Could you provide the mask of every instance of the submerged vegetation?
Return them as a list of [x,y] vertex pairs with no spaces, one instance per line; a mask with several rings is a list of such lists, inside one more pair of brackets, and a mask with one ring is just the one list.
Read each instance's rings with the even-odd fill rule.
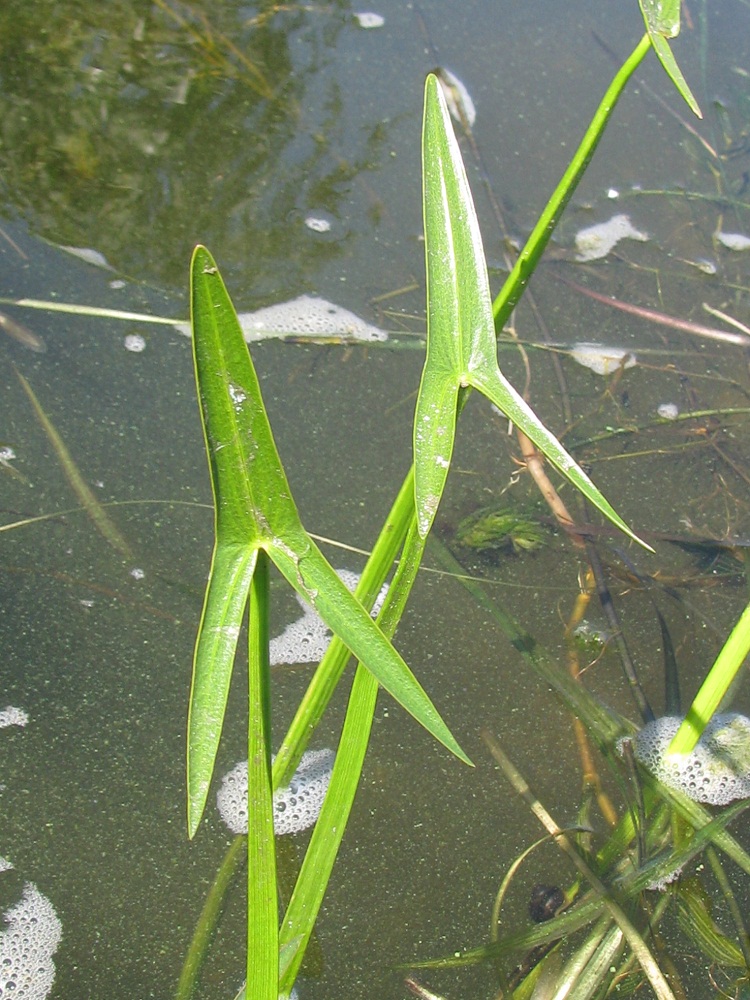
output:
[[[500,885],[482,901],[490,918],[487,936],[475,943],[456,918],[449,941],[421,944],[399,910],[399,952],[378,957],[413,994],[431,1000],[478,995],[468,970],[484,969],[496,995],[522,1000],[597,998],[639,992],[663,999],[747,995],[750,985],[750,855],[738,820],[750,800],[750,719],[726,711],[750,647],[750,605],[736,624],[713,629],[715,648],[730,634],[690,706],[681,691],[685,639],[674,648],[665,597],[679,612],[712,626],[703,595],[745,582],[747,539],[734,531],[750,482],[740,448],[748,412],[744,365],[721,375],[697,349],[683,359],[666,339],[656,348],[613,347],[584,332],[546,329],[544,290],[528,282],[549,258],[544,254],[618,102],[653,51],[693,113],[700,110],[670,52],[679,27],[679,4],[641,2],[646,32],[619,68],[567,170],[525,243],[519,245],[492,190],[474,134],[477,108],[457,75],[441,67],[426,79],[422,137],[422,175],[427,284],[427,348],[412,429],[413,460],[360,575],[334,570],[326,541],[311,533],[303,489],[271,430],[291,402],[256,365],[262,337],[343,345],[340,355],[421,346],[422,334],[388,335],[395,312],[381,311],[377,328],[317,295],[238,314],[219,270],[225,247],[195,248],[189,277],[196,386],[214,501],[215,544],[195,650],[187,736],[187,830],[191,839],[215,822],[212,803],[227,756],[244,744],[246,758],[223,775],[218,810],[233,836],[193,927],[176,928],[181,942],[192,933],[175,994],[178,1000],[207,995],[263,1000],[285,997],[319,965],[318,920],[343,929],[352,900],[325,905],[345,860],[338,857],[366,772],[370,736],[387,725],[376,706],[398,702],[393,753],[398,760],[419,726],[437,744],[445,783],[495,762],[493,795],[502,800],[506,781],[544,830],[520,851],[494,850],[487,866]],[[271,73],[267,51],[286,46],[304,8],[273,4],[242,27],[252,46],[236,47],[229,13],[210,21],[188,4],[158,2],[152,12],[175,85],[167,103],[204,99],[207,67],[225,75],[228,129],[241,113],[259,127],[282,107],[290,144],[304,88],[283,56]],[[623,301],[605,264],[628,238],[646,253],[653,238],[618,205],[607,225],[586,220],[549,270],[556,288],[738,353],[750,338],[729,315],[748,289],[727,277],[722,308],[709,307],[722,328]],[[443,574],[482,623],[491,643],[492,683],[509,694],[510,714],[502,723],[461,713],[456,688],[474,683],[474,646],[445,684],[426,665],[441,623],[436,612],[424,649],[403,651],[397,630],[409,601],[434,573]],[[124,505],[102,503],[85,479],[34,379],[18,372],[17,386],[79,507],[77,512],[15,516],[1,531],[83,515],[134,580],[143,579]],[[711,456],[724,526],[702,518],[718,508],[697,492],[679,533],[649,519],[648,491],[688,495],[679,462],[696,452]],[[644,504],[624,515],[605,463],[623,461],[631,471],[652,455],[670,455],[674,482],[639,480]],[[715,247],[741,253],[744,246],[725,216],[745,219],[741,195],[722,186],[734,137],[727,120],[723,142],[709,152],[720,190]],[[95,183],[106,151],[60,121],[57,148],[82,185]],[[245,960],[231,943],[231,972],[211,974],[225,903],[241,878]],[[502,234],[501,253],[489,271],[461,148],[474,164]],[[180,329],[180,319],[9,297],[9,308],[43,310]],[[456,458],[482,420],[504,436],[474,432],[483,450],[492,439],[504,483],[465,472]],[[631,409],[632,375],[650,366],[680,388],[680,402],[643,398]],[[510,737],[514,713],[527,721],[526,740],[547,745],[553,788],[526,747]],[[281,663],[315,662],[313,673],[281,704]],[[538,359],[555,367],[561,422],[536,381]],[[23,347],[40,354],[47,341],[6,316],[0,324]],[[248,731],[240,741],[229,692],[237,660]],[[293,592],[305,613],[274,641],[272,627]],[[556,613],[563,622],[559,648],[546,651],[535,626]],[[2,479],[28,488],[10,444],[0,458]],[[570,719],[577,776],[556,777]],[[537,319],[541,340],[520,333],[521,302]],[[706,406],[694,385],[706,379],[719,388],[716,405]],[[549,723],[538,704],[552,689],[561,713]],[[312,827],[303,854],[279,838]],[[116,609],[136,600],[122,589],[101,589]],[[576,590],[569,609],[551,586],[560,577]],[[511,612],[499,595],[515,586],[527,594]],[[710,279],[710,263],[697,256],[680,262]],[[645,657],[640,620],[659,627]],[[316,233],[327,233],[328,214],[304,221]],[[516,689],[513,656],[521,656],[526,686]],[[678,553],[679,559],[654,562],[653,549]],[[162,609],[143,599],[139,606],[161,621]],[[144,30],[116,5],[130,33]],[[655,195],[635,188],[617,202]],[[551,877],[532,876],[545,856]],[[271,255],[259,265],[273,285]],[[682,210],[692,195],[670,191]],[[472,799],[459,809],[471,825]],[[318,165],[322,142],[305,162]],[[357,167],[339,163],[336,178]],[[381,768],[383,784],[400,780]],[[67,588],[83,584],[56,574]],[[164,25],[178,26],[180,45]]]

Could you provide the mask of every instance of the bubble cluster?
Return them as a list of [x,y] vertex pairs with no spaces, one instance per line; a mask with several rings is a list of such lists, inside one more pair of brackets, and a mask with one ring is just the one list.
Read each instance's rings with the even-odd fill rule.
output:
[[[303,611],[303,615],[288,625],[280,635],[270,640],[269,649],[271,665],[319,662],[329,645],[331,638],[331,632],[314,609],[303,600],[299,595],[295,595]],[[353,592],[359,582],[360,574],[344,569],[337,569],[337,573],[349,590]],[[388,588],[384,584],[372,610],[373,617],[378,613]]]
[[52,988],[55,972],[53,957],[61,938],[61,924],[51,903],[37,888],[33,883],[26,882],[21,900],[3,914],[7,927],[0,935],[0,1000],[45,1000]]
[[[355,314],[344,308],[319,297],[303,295],[295,299],[250,312],[239,313],[238,318],[245,340],[250,343],[262,340],[285,337],[320,339],[335,337],[344,340],[367,342],[383,342],[388,340],[388,333],[366,322]],[[179,322],[175,324],[175,329],[187,336],[191,336],[191,324]]]
[[635,756],[663,783],[682,792],[695,801],[715,805],[724,805],[734,800],[750,797],[750,719],[737,713],[714,716],[693,751],[686,755],[666,755],[667,748],[683,720],[671,715],[657,719],[643,727],[634,739]]
[[[316,751],[308,751],[303,755],[297,770],[288,786],[275,792],[273,799],[275,833],[279,835],[301,832],[314,824],[318,818],[330,779],[335,755],[329,748]],[[222,819],[229,829],[236,834],[246,834],[248,830],[248,783],[247,760],[238,764],[223,777],[221,786],[217,794],[217,806]]]
[[245,339],[250,342],[266,338],[272,334],[317,337],[337,336],[347,339],[369,342],[388,340],[387,333],[369,324],[348,310],[324,299],[307,295],[303,295],[290,301],[271,306],[249,313],[240,314],[239,318]]
[[[32,882],[26,882],[20,901],[0,915],[0,1000],[45,1000],[52,989],[55,973],[53,957],[61,939],[62,929],[53,905]],[[29,717],[23,710],[9,706],[0,713],[0,727],[12,725],[26,725]],[[0,857],[0,873],[12,870],[14,866],[7,858]]]
[[0,729],[6,727],[15,725],[20,727],[26,726],[29,720],[28,714],[22,709],[12,706],[8,706],[0,712]]
[[660,418],[670,420],[675,420],[679,415],[679,407],[673,403],[660,403],[657,408],[657,413]]

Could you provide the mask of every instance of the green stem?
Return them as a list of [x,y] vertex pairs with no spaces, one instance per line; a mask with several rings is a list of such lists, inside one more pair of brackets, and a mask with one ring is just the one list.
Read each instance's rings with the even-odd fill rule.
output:
[[645,34],[632,53],[617,72],[605,94],[580,144],[521,252],[511,273],[493,304],[493,312],[497,329],[502,329],[523,293],[560,218],[588,165],[610,118],[616,104],[628,81],[651,47],[649,36]]
[[260,550],[251,585],[249,605],[248,734],[248,850],[247,887],[248,893],[247,916],[247,989],[253,1000],[278,1000],[279,967],[278,907],[271,767],[270,726],[269,606],[269,560],[265,551]]
[[686,716],[668,748],[667,754],[688,754],[693,750],[704,730],[721,703],[734,680],[750,650],[750,604],[748,604],[715,661],[699,690]]

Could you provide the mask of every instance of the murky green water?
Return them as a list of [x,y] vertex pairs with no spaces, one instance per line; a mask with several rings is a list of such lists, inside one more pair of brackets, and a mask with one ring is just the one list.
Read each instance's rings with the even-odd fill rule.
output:
[[[243,311],[314,292],[389,330],[424,330],[419,151],[423,75],[440,62],[464,80],[476,104],[478,163],[468,142],[464,148],[497,289],[504,245],[483,181],[485,171],[512,235],[524,237],[556,182],[615,67],[596,37],[624,57],[642,32],[636,3],[600,11],[583,2],[510,4],[492,0],[381,2],[382,28],[359,28],[349,2],[308,5],[48,2],[5,0],[0,15],[0,296],[39,298],[184,317],[189,253],[196,240],[209,245]],[[53,998],[171,997],[198,911],[230,839],[213,810],[191,845],[184,824],[184,730],[192,651],[211,548],[210,494],[193,387],[189,340],[170,328],[0,307],[45,342],[44,354],[3,338],[1,444],[13,448],[15,476],[1,468],[3,521],[59,515],[2,533],[0,701],[28,711],[28,727],[0,729],[0,853],[53,901],[63,926]],[[697,2],[675,50],[707,117],[692,127],[721,155],[713,157],[684,124],[689,118],[652,56],[630,88],[562,225],[554,252],[532,283],[536,303],[554,344],[601,340],[635,352],[638,366],[606,381],[561,355],[571,416],[568,445],[625,426],[634,432],[597,441],[577,453],[624,516],[643,531],[745,540],[750,536],[747,416],[714,416],[653,427],[659,403],[697,410],[748,406],[748,371],[743,348],[675,331],[595,302],[557,280],[559,275],[607,296],[728,330],[702,303],[748,323],[748,256],[716,244],[716,231],[750,233],[750,9],[738,1],[715,9]],[[496,888],[510,863],[541,831],[492,763],[478,732],[492,729],[561,824],[574,821],[580,794],[580,769],[569,717],[460,583],[424,573],[396,641],[478,767],[462,770],[383,697],[363,783],[319,926],[321,970],[301,983],[302,998],[404,996],[402,965],[484,941]],[[366,550],[410,464],[410,426],[422,350],[265,343],[252,349],[277,439],[304,522],[311,531]],[[668,621],[688,698],[746,600],[740,548],[704,559],[659,540],[656,556],[629,554],[657,582],[649,595],[606,542],[601,547],[623,628],[648,695],[662,711],[662,651],[652,595]],[[491,592],[552,654],[564,657],[563,630],[577,590],[578,557],[563,537],[533,555],[486,557],[456,550],[469,570],[492,580]],[[436,529],[449,546],[463,516],[500,498],[542,510],[503,422],[476,398],[462,418],[455,466]],[[83,513],[15,372],[24,374],[92,489],[134,551],[124,562]],[[201,988],[201,997],[233,997],[243,964],[241,890],[232,894]],[[576,230],[623,211],[652,238],[585,266],[569,263]],[[567,427],[563,399],[549,353],[529,349],[530,400],[558,434]],[[615,651],[609,647],[585,678],[609,703],[636,719]],[[521,920],[532,884],[571,876],[551,846],[523,868],[510,908]],[[491,969],[424,977],[451,997],[492,996],[497,988]],[[281,732],[310,675],[302,666],[275,672],[275,722]],[[221,757],[222,771],[243,757],[243,692],[237,683]],[[540,343],[540,329],[525,302],[515,324],[521,339]],[[701,959],[690,967],[690,998],[713,994]],[[70,256],[60,245],[95,249],[115,270],[105,270]],[[506,351],[503,367],[520,387],[526,375],[517,351]],[[0,880],[0,911],[15,900],[19,884]],[[279,585],[279,628],[297,607]],[[340,720],[338,703],[321,736],[333,745]],[[360,569],[358,556],[331,551],[333,565]],[[142,354],[124,349],[126,334],[145,337]],[[324,234],[304,224],[310,216],[331,222]]]

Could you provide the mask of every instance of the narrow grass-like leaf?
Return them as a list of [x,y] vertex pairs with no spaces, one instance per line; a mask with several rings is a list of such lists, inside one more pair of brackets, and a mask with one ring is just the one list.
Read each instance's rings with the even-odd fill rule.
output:
[[[348,649],[338,637],[334,636],[310,683],[276,755],[273,768],[275,788],[289,784],[311,735],[323,714],[351,655]],[[413,469],[404,481],[369,557],[354,594],[369,613],[404,542],[408,525],[414,516]]]
[[356,671],[343,730],[327,795],[317,822],[291,899],[283,919],[280,934],[280,942],[283,948],[296,939],[298,943],[294,955],[281,980],[281,993],[288,993],[294,982],[323,898],[346,825],[361,773],[377,697],[377,684],[371,674],[361,666]]
[[461,390],[471,386],[486,394],[595,507],[631,538],[640,542],[582,470],[499,371],[488,278],[481,237],[467,178],[443,93],[436,76],[430,75],[426,80],[423,133],[424,211],[428,304],[427,354],[416,408],[414,434],[416,510],[420,535],[426,537],[432,524],[450,467]]
[[69,484],[83,506],[94,525],[111,546],[127,559],[133,559],[132,550],[82,476],[63,439],[46,413],[29,383],[21,373],[16,370],[16,374],[35,412],[37,418],[53,448]]

